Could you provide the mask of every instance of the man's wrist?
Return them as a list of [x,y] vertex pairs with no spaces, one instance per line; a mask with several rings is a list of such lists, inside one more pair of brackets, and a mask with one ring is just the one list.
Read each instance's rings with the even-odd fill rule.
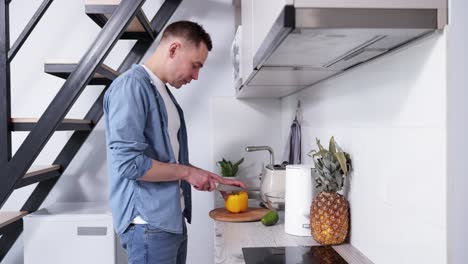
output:
[[190,170],[191,170],[193,169],[189,166],[183,165],[179,165],[180,171],[179,176],[180,174],[180,179],[184,180],[188,180],[186,179],[188,178],[190,174]]

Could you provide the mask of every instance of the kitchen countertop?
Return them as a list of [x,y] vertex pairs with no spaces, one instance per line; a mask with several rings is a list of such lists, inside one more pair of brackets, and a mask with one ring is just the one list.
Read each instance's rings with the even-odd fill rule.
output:
[[[277,224],[268,227],[263,225],[260,221],[254,222],[248,222],[238,223],[215,221],[215,264],[226,264],[245,263],[242,251],[242,247],[275,247],[298,246],[307,246],[320,245],[311,237],[302,237],[290,235],[284,232],[284,211],[279,212],[280,218]],[[332,247],[350,264],[372,264],[372,262],[350,244],[345,244]],[[215,207],[222,207],[223,203],[219,197],[215,197]],[[249,200],[249,206],[253,206],[258,205],[258,201],[254,200]]]

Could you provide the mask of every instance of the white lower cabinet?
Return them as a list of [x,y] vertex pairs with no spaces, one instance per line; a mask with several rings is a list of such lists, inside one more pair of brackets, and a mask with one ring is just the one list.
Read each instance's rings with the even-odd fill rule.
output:
[[24,264],[61,264],[65,263],[70,264],[91,264],[95,263],[103,264],[126,263],[116,260],[120,259],[125,260],[124,252],[119,244],[117,236],[114,231],[111,214],[105,204],[91,203],[60,203],[38,211],[29,215],[24,218]]

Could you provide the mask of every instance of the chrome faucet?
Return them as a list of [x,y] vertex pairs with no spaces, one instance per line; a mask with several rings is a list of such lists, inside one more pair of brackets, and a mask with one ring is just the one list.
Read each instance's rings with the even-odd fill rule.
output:
[[273,167],[274,163],[274,153],[272,148],[268,146],[248,146],[244,149],[248,152],[259,151],[261,151],[265,150],[269,151],[270,155],[270,163]]

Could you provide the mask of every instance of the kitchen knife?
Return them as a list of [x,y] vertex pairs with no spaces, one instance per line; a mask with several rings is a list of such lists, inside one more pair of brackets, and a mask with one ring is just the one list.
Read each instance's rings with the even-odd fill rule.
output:
[[248,191],[246,192],[253,191],[260,191],[259,188],[252,188],[250,187],[244,188],[236,186],[221,184],[217,184],[217,186],[215,190],[228,192],[237,191]]

